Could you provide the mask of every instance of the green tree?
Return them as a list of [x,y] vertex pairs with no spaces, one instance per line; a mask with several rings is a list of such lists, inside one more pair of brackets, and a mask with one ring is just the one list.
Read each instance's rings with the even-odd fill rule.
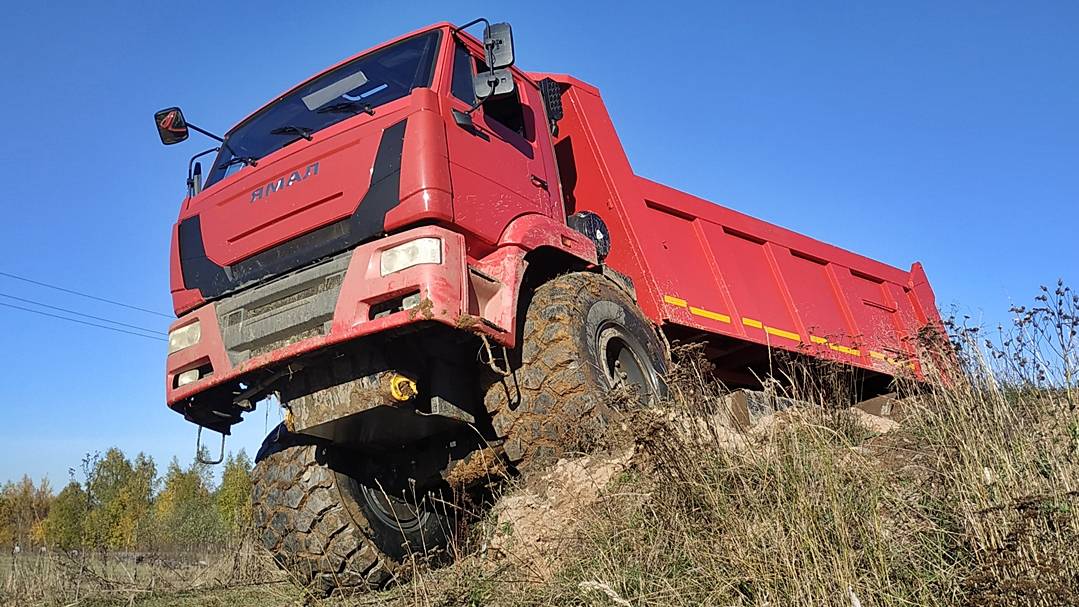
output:
[[231,537],[235,537],[246,530],[250,525],[252,513],[251,495],[252,487],[251,476],[252,464],[245,451],[241,450],[235,457],[230,453],[225,462],[221,482],[215,496],[215,503],[220,521],[226,531]]
[[95,506],[102,505],[114,500],[119,494],[122,488],[130,479],[134,471],[131,463],[119,448],[114,447],[107,450],[104,457],[95,457],[87,481],[91,502]]
[[84,527],[84,538],[90,546],[113,549],[132,549],[138,547],[141,534],[145,536],[149,527],[153,494],[156,483],[156,467],[150,457],[140,453],[132,464],[118,448],[110,448],[103,458],[89,457],[85,462],[88,509]]
[[52,491],[47,479],[42,479],[36,487],[30,478],[24,475],[19,482],[6,482],[0,489],[0,545],[18,545],[27,547],[41,541],[41,525],[47,515],[52,498]]
[[134,459],[132,475],[121,491],[125,505],[120,520],[121,535],[125,540],[125,546],[138,547],[147,547],[152,543],[153,513],[153,500],[159,482],[156,465],[151,457],[141,452]]
[[44,525],[45,539],[48,544],[68,550],[80,547],[83,540],[83,527],[88,509],[88,502],[86,493],[78,482],[73,480],[54,498]]
[[157,498],[155,506],[155,518],[162,539],[175,549],[191,548],[217,543],[222,535],[221,525],[210,489],[210,468],[196,461],[184,470],[173,457],[164,476],[163,487]]

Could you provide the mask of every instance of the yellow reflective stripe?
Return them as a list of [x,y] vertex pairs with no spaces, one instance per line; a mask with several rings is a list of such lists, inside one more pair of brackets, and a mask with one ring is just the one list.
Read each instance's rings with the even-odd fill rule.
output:
[[869,354],[872,358],[883,360],[887,357],[882,353],[874,351],[870,351]]
[[691,313],[706,318],[726,323],[731,323],[731,318],[724,314],[714,312],[700,308],[690,306],[689,309]]
[[[692,314],[713,320],[726,323],[733,322],[728,315],[689,305],[685,299],[669,295],[663,295],[663,301],[668,304],[688,309]],[[769,326],[765,326],[763,322],[752,318],[742,317],[740,322],[747,326],[764,330],[767,334],[802,343],[802,337],[797,333]],[[809,335],[810,342],[822,345],[827,345],[831,350],[854,356],[862,356],[858,349],[831,343],[825,338],[813,335]],[[886,358],[882,353],[870,351],[872,358],[881,359]]]
[[663,300],[668,304],[689,309],[692,314],[713,320],[726,323],[730,323],[732,319],[728,315],[693,306],[689,306],[687,300],[669,295],[664,295]]
[[800,342],[801,338],[799,334],[768,326],[770,327],[765,327],[766,333],[791,340]]

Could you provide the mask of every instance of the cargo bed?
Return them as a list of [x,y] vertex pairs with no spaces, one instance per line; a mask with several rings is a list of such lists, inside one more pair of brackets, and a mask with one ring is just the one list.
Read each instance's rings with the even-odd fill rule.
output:
[[915,358],[914,339],[922,327],[937,317],[932,292],[919,263],[904,271],[644,179],[638,179],[649,229],[638,236],[663,321],[853,364],[892,374],[895,366]]
[[659,324],[678,335],[707,334],[740,342],[799,352],[891,375],[908,366],[918,370],[914,339],[926,325],[940,325],[932,290],[920,264],[914,263],[908,272],[634,175],[597,89],[572,77],[551,76],[563,85],[566,115],[555,145],[569,212],[592,211],[601,216],[611,229],[612,251],[607,264],[633,279],[643,311]]

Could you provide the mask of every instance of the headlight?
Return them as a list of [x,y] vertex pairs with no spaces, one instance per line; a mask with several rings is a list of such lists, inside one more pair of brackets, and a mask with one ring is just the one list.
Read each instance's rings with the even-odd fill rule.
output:
[[413,266],[424,264],[440,264],[442,260],[442,243],[439,238],[431,237],[424,237],[384,250],[381,254],[380,265],[381,275],[385,276]]
[[200,322],[197,320],[192,323],[171,331],[168,337],[168,355],[197,344],[201,336]]

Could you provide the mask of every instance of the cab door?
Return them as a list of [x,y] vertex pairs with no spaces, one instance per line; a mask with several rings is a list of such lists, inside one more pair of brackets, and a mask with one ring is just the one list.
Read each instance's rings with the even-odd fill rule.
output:
[[[544,113],[537,88],[514,70],[515,92],[503,98],[487,101],[472,113],[472,126],[460,126],[454,119],[452,110],[446,113],[451,182],[453,187],[455,224],[491,244],[496,243],[506,225],[517,216],[534,212],[554,216],[548,169],[541,146],[550,146]],[[465,113],[475,102],[472,79],[477,70],[487,70],[478,50],[469,49],[460,41],[455,41],[449,107]]]

